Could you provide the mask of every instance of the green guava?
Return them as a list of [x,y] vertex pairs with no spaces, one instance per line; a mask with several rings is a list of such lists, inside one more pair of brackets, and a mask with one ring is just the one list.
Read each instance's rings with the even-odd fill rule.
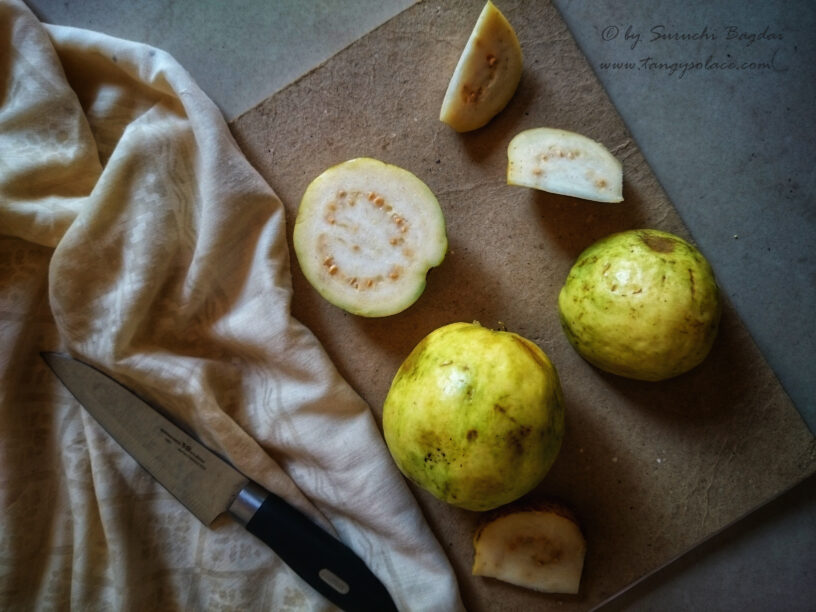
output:
[[701,363],[709,353],[717,334],[721,312],[721,298],[712,268],[699,250],[678,236],[654,229],[639,229],[613,234],[594,243],[581,254],[570,271],[558,299],[560,319],[568,340],[582,357],[602,370],[625,377],[649,381],[657,381],[680,375]]
[[564,433],[564,413],[561,387],[555,367],[543,351],[534,343],[512,332],[490,330],[475,323],[454,323],[439,328],[424,338],[405,359],[394,378],[384,404],[383,421],[385,440],[396,464],[406,477],[441,500],[466,509],[480,511],[492,509],[510,502],[529,492],[544,478],[558,455]]

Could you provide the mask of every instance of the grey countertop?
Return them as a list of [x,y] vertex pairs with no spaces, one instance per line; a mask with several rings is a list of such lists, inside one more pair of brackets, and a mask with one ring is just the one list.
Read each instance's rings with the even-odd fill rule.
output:
[[[816,367],[811,356],[816,352],[816,201],[816,112],[816,4],[807,0],[786,2],[638,0],[634,2],[555,0],[555,3],[699,246],[712,262],[722,286],[811,430],[816,430]],[[412,0],[280,0],[276,2],[257,0],[146,0],[135,4],[111,0],[25,0],[44,22],[87,28],[156,46],[172,53],[231,120],[291,82],[411,4]],[[814,610],[816,598],[816,478],[811,478],[674,563],[641,582],[608,606],[612,609],[659,610]]]

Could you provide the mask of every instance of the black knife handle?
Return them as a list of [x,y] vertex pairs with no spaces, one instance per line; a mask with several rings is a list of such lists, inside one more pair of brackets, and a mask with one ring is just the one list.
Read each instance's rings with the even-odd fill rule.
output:
[[251,483],[241,492],[229,511],[245,525],[246,529],[273,549],[283,561],[311,586],[333,603],[347,612],[396,612],[397,608],[385,587],[358,556],[347,546],[327,532],[300,511],[275,494],[267,491],[255,483]]

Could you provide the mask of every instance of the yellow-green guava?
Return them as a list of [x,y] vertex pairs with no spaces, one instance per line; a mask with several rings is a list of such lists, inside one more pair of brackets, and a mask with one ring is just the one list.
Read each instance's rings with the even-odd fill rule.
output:
[[717,334],[721,312],[721,298],[712,268],[699,250],[678,236],[654,229],[638,229],[613,234],[594,243],[581,254],[570,271],[558,297],[560,319],[568,340],[582,357],[602,370],[625,377],[649,381],[659,381],[684,373],[701,363],[709,353]]
[[489,510],[513,501],[530,491],[543,479],[558,455],[564,433],[564,413],[561,387],[555,367],[543,351],[534,343],[512,332],[490,330],[476,323],[454,323],[436,329],[423,339],[404,361],[395,376],[384,404],[383,421],[385,441],[398,467],[406,477],[438,498],[453,505],[476,511]]

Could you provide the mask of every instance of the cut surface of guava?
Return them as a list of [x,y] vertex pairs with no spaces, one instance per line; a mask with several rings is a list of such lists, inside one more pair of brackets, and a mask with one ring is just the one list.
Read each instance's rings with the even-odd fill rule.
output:
[[508,147],[507,184],[533,188],[548,192],[601,202],[622,202],[622,167],[620,162],[600,143],[581,134],[561,129],[543,127],[526,130],[513,137]]
[[488,1],[482,11],[460,57],[445,94],[440,113],[440,120],[459,132],[471,131],[484,126],[507,105],[515,92],[521,78],[523,59],[520,44],[512,26],[492,2]]
[[472,575],[486,576],[542,592],[575,594],[579,592],[587,544],[576,517],[565,507],[557,502],[543,502],[526,508],[504,507],[479,527],[473,538],[474,552]]
[[424,291],[428,270],[442,262],[447,249],[445,221],[438,201],[427,185],[409,171],[371,158],[355,158],[328,169],[312,181],[302,197],[294,227],[293,242],[297,259],[306,279],[329,302],[351,313],[368,317],[378,317],[396,314],[413,304]]

